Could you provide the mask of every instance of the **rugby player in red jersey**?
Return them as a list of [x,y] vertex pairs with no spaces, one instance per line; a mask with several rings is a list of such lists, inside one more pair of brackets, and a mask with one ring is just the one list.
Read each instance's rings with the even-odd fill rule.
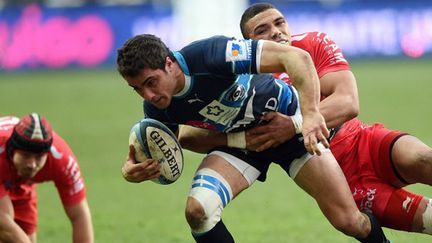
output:
[[36,113],[31,113],[20,119],[12,116],[0,117],[0,238],[0,242],[37,242],[36,232],[37,228],[37,205],[36,184],[48,181],[53,181],[57,189],[66,213],[72,225],[72,243],[93,243],[93,230],[90,210],[86,198],[86,190],[79,166],[73,153],[65,141],[56,133],[52,129],[48,121]]

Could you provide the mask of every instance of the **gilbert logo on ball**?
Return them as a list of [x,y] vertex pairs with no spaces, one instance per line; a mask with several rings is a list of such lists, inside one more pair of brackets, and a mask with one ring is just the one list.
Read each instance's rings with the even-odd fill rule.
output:
[[183,156],[182,149],[175,135],[171,130],[162,123],[153,119],[146,118],[138,122],[132,127],[129,138],[129,144],[134,146],[135,150],[135,159],[137,162],[141,162],[147,159],[155,159],[161,164],[161,175],[152,181],[161,184],[170,184],[176,181],[181,175],[183,168]]

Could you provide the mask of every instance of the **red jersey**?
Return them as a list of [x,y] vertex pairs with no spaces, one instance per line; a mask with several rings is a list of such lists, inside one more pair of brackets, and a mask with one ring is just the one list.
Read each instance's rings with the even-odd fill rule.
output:
[[[306,33],[294,35],[292,37],[291,45],[306,51],[310,54],[317,72],[320,79],[327,73],[345,70],[350,70],[349,64],[343,55],[341,49],[327,34],[320,32],[306,32]],[[292,84],[292,81],[286,73],[282,73],[276,74],[274,74],[275,77],[284,81],[289,84]],[[357,118],[355,118],[345,123],[355,123],[359,122]],[[343,128],[338,131],[338,135],[345,132]],[[325,97],[321,95],[321,100],[325,99]]]
[[53,132],[53,143],[49,152],[46,163],[42,169],[32,178],[28,180],[24,180],[18,176],[15,168],[12,162],[8,157],[7,152],[6,143],[12,133],[14,126],[20,121],[15,117],[1,117],[0,122],[0,198],[8,194],[13,202],[22,199],[26,199],[35,197],[35,184],[48,181],[53,181],[57,189],[64,206],[70,206],[76,204],[85,198],[85,187],[83,179],[81,175],[80,169],[75,157],[68,145],[59,135]]
[[[355,118],[345,122],[330,141],[330,149],[338,162],[347,180],[356,203],[360,210],[373,212],[383,226],[407,231],[411,230],[414,215],[423,196],[409,192],[400,187],[405,184],[394,170],[390,156],[393,143],[406,133],[390,130],[378,123],[370,126]],[[318,32],[310,32],[292,36],[292,46],[300,48],[308,52],[311,56],[318,74],[319,78],[330,72],[350,69],[348,62],[344,58],[340,48],[324,33]],[[290,84],[293,82],[285,72],[274,76]],[[321,100],[326,98],[321,95]]]
[[[329,38],[325,33],[319,32],[308,32],[303,34],[293,35],[291,45],[307,51],[310,55],[313,61],[318,74],[319,78],[330,72],[345,70],[350,70],[350,66],[344,57],[341,49],[336,45],[334,41]],[[282,73],[280,74],[274,74],[275,77],[281,79],[290,84],[293,84],[286,73]]]

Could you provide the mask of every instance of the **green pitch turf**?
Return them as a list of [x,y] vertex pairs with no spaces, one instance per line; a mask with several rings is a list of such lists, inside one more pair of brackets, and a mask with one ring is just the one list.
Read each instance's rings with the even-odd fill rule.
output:
[[[186,163],[183,174],[177,182],[166,187],[149,182],[132,185],[121,178],[120,168],[127,154],[127,142],[130,127],[142,117],[142,107],[140,98],[125,83],[115,71],[107,70],[86,71],[70,70],[20,73],[0,73],[0,115],[14,115],[19,116],[35,111],[48,117],[56,131],[68,141],[79,161],[87,187],[89,203],[92,211],[96,242],[105,243],[141,242],[148,243],[185,243],[193,242],[184,216],[184,205],[194,171],[203,155],[187,152],[185,156]],[[295,242],[334,243],[356,242],[351,238],[345,236],[334,229],[323,216],[313,200],[296,186],[276,165],[270,168],[267,182],[254,184],[252,188],[243,193],[224,210],[223,219],[239,243]],[[361,104],[361,119],[369,123],[380,121],[390,128],[408,131],[432,146],[432,131],[430,127],[432,120],[432,60],[420,61],[352,62],[352,68],[357,78]],[[70,242],[70,225],[64,213],[52,182],[39,185],[39,220],[38,241],[46,243]],[[386,230],[388,236],[394,243],[417,242],[430,242],[431,236]],[[416,184],[409,189],[432,197],[432,188]]]

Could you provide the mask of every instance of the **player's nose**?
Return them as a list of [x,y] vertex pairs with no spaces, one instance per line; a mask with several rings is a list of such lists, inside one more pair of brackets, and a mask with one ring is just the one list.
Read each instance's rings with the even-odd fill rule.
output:
[[154,99],[155,95],[155,93],[149,89],[142,89],[139,93],[141,97],[142,97],[146,100],[151,101]]
[[33,169],[36,168],[37,164],[37,160],[34,158],[30,159],[26,164],[27,168]]
[[278,41],[278,39],[280,39],[282,35],[282,33],[277,27],[273,26],[271,30],[271,36],[272,40]]

